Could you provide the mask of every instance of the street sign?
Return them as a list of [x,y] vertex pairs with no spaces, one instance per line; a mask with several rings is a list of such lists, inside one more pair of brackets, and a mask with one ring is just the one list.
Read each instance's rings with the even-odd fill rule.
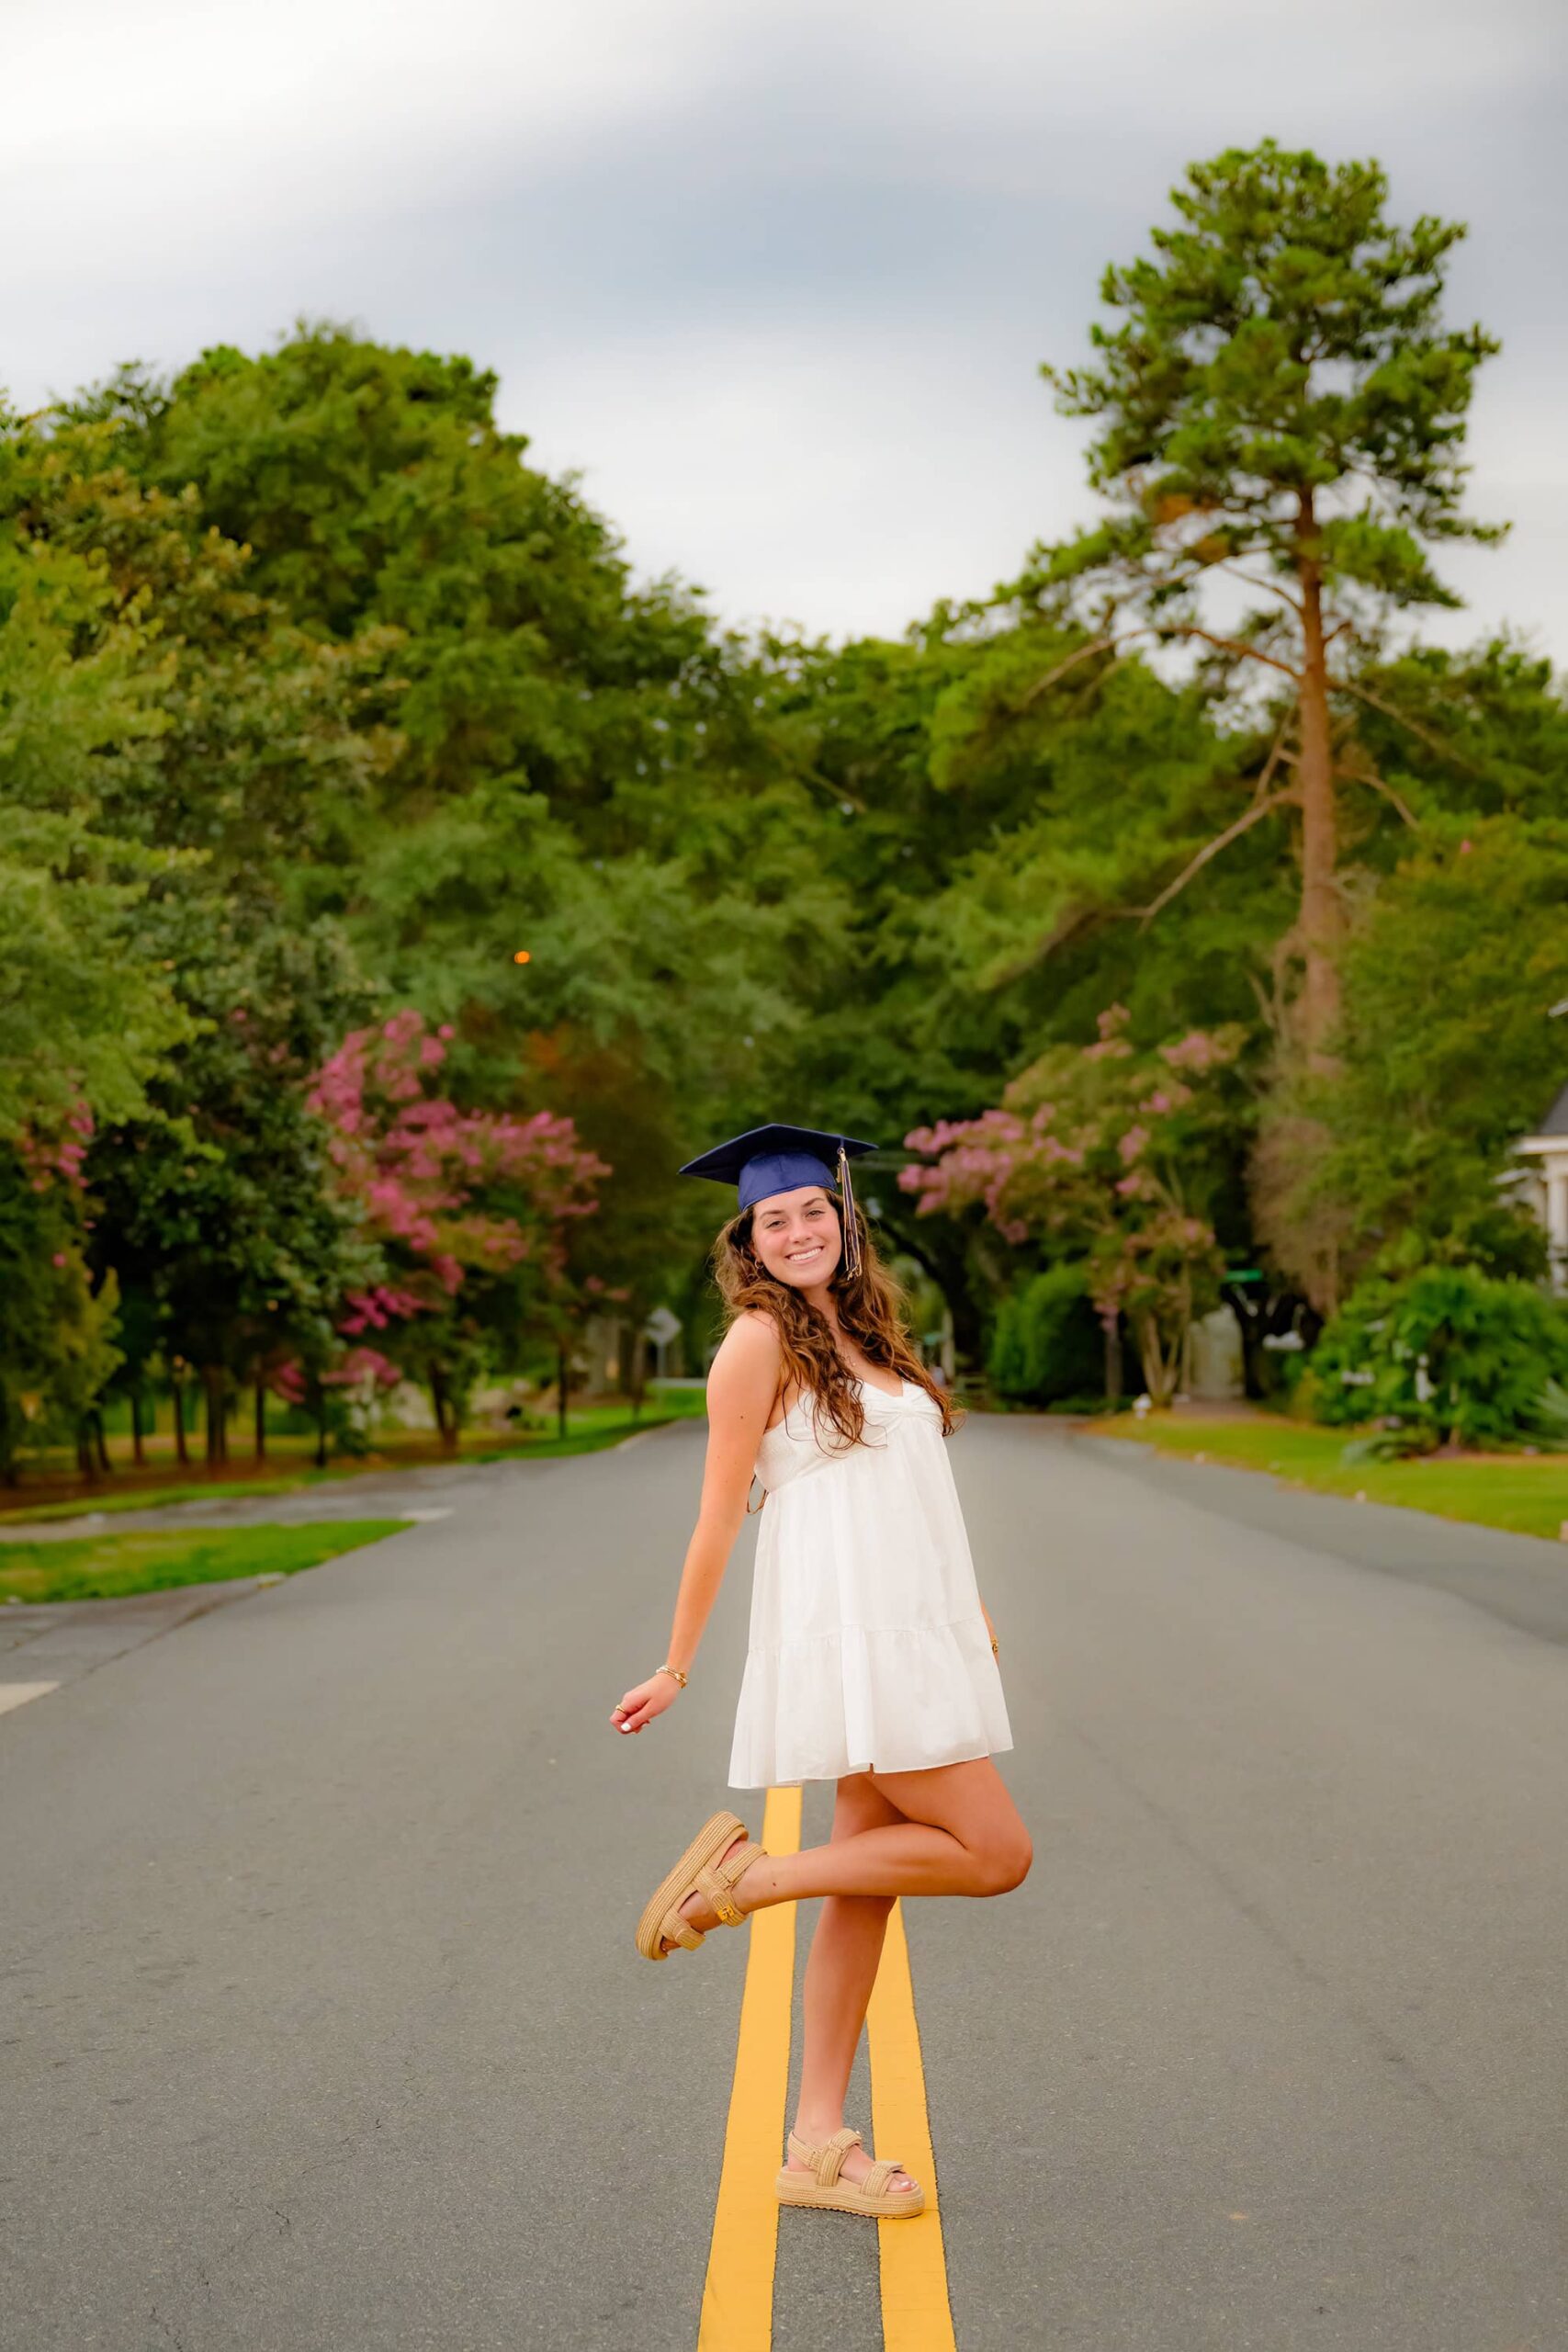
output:
[[680,1333],[682,1328],[680,1318],[667,1306],[661,1306],[653,1310],[648,1318],[644,1327],[646,1333],[657,1346],[663,1347]]

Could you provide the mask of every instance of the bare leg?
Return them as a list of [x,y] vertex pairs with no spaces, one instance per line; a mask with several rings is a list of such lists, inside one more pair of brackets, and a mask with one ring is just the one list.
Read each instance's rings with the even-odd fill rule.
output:
[[1032,1860],[1032,1841],[993,1760],[986,1758],[925,1770],[890,1773],[871,1771],[863,1776],[901,1815],[797,1853],[761,1858],[744,1872],[735,1891],[736,1905],[742,1914],[802,1896],[839,1894],[993,1895],[1020,1885]]
[[[923,1770],[859,1774],[894,1807],[898,1816],[794,1854],[761,1856],[747,1868],[735,1888],[734,1900],[742,1914],[803,1896],[849,1894],[992,1895],[1015,1888],[1028,1872],[1033,1854],[1029,1834],[989,1757]],[[705,1932],[717,1923],[700,1895],[693,1894],[682,1905],[682,1913]]]
[[[804,2039],[801,2086],[793,2130],[809,2145],[818,2146],[842,2125],[844,2098],[878,1969],[893,1894],[833,1894],[824,1898],[803,1982]],[[891,1826],[903,1818],[863,1772],[840,1779],[831,1837],[840,1841],[871,1827]],[[863,2178],[874,2160],[863,2146],[851,2151],[841,2166],[841,2177],[852,2182]],[[900,2167],[890,2185],[900,2192],[914,2184]],[[808,2170],[788,2153],[788,2168]]]

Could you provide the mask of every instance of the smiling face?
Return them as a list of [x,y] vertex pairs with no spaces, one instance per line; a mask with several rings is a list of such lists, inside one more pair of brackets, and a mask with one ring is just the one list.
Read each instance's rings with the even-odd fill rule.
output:
[[755,1204],[752,1219],[752,1246],[764,1269],[778,1281],[805,1290],[827,1283],[839,1265],[843,1245],[837,1214],[823,1186],[814,1185],[770,1196]]

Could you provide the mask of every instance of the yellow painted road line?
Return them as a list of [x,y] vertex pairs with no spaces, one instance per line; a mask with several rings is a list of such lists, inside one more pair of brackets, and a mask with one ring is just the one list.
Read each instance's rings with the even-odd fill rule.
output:
[[889,1914],[883,1952],[868,2012],[874,2152],[894,2157],[925,2188],[925,2206],[918,2218],[878,2221],[884,2352],[956,2352],[923,2071],[901,1902],[896,1900]]
[[[790,2055],[796,1903],[792,1900],[760,1910],[752,1917],[730,2104],[696,2352],[770,2352],[779,2209],[773,2181],[783,2157]],[[774,1787],[767,1794],[761,1841],[773,1854],[799,1850],[803,1792],[799,1787]]]

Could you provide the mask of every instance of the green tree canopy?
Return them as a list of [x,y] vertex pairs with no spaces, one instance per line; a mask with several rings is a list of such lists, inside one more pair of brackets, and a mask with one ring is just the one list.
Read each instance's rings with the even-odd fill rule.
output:
[[110,1116],[132,1111],[158,1058],[189,1031],[166,969],[144,952],[137,920],[152,886],[169,863],[105,822],[106,788],[114,759],[133,753],[161,724],[139,617],[118,616],[102,567],[34,541],[0,511],[0,1140],[59,1126],[79,1102]]
[[1568,821],[1500,815],[1431,820],[1396,869],[1357,910],[1339,956],[1344,998],[1337,1069],[1306,1083],[1299,1105],[1314,1121],[1318,1148],[1281,1170],[1303,1224],[1321,1221],[1341,1258],[1344,1281],[1369,1270],[1399,1273],[1422,1263],[1467,1262],[1496,1274],[1538,1274],[1545,1269],[1544,1235],[1506,1184],[1511,1145],[1540,1120],[1568,1073],[1568,1023],[1551,1016],[1568,998]]

